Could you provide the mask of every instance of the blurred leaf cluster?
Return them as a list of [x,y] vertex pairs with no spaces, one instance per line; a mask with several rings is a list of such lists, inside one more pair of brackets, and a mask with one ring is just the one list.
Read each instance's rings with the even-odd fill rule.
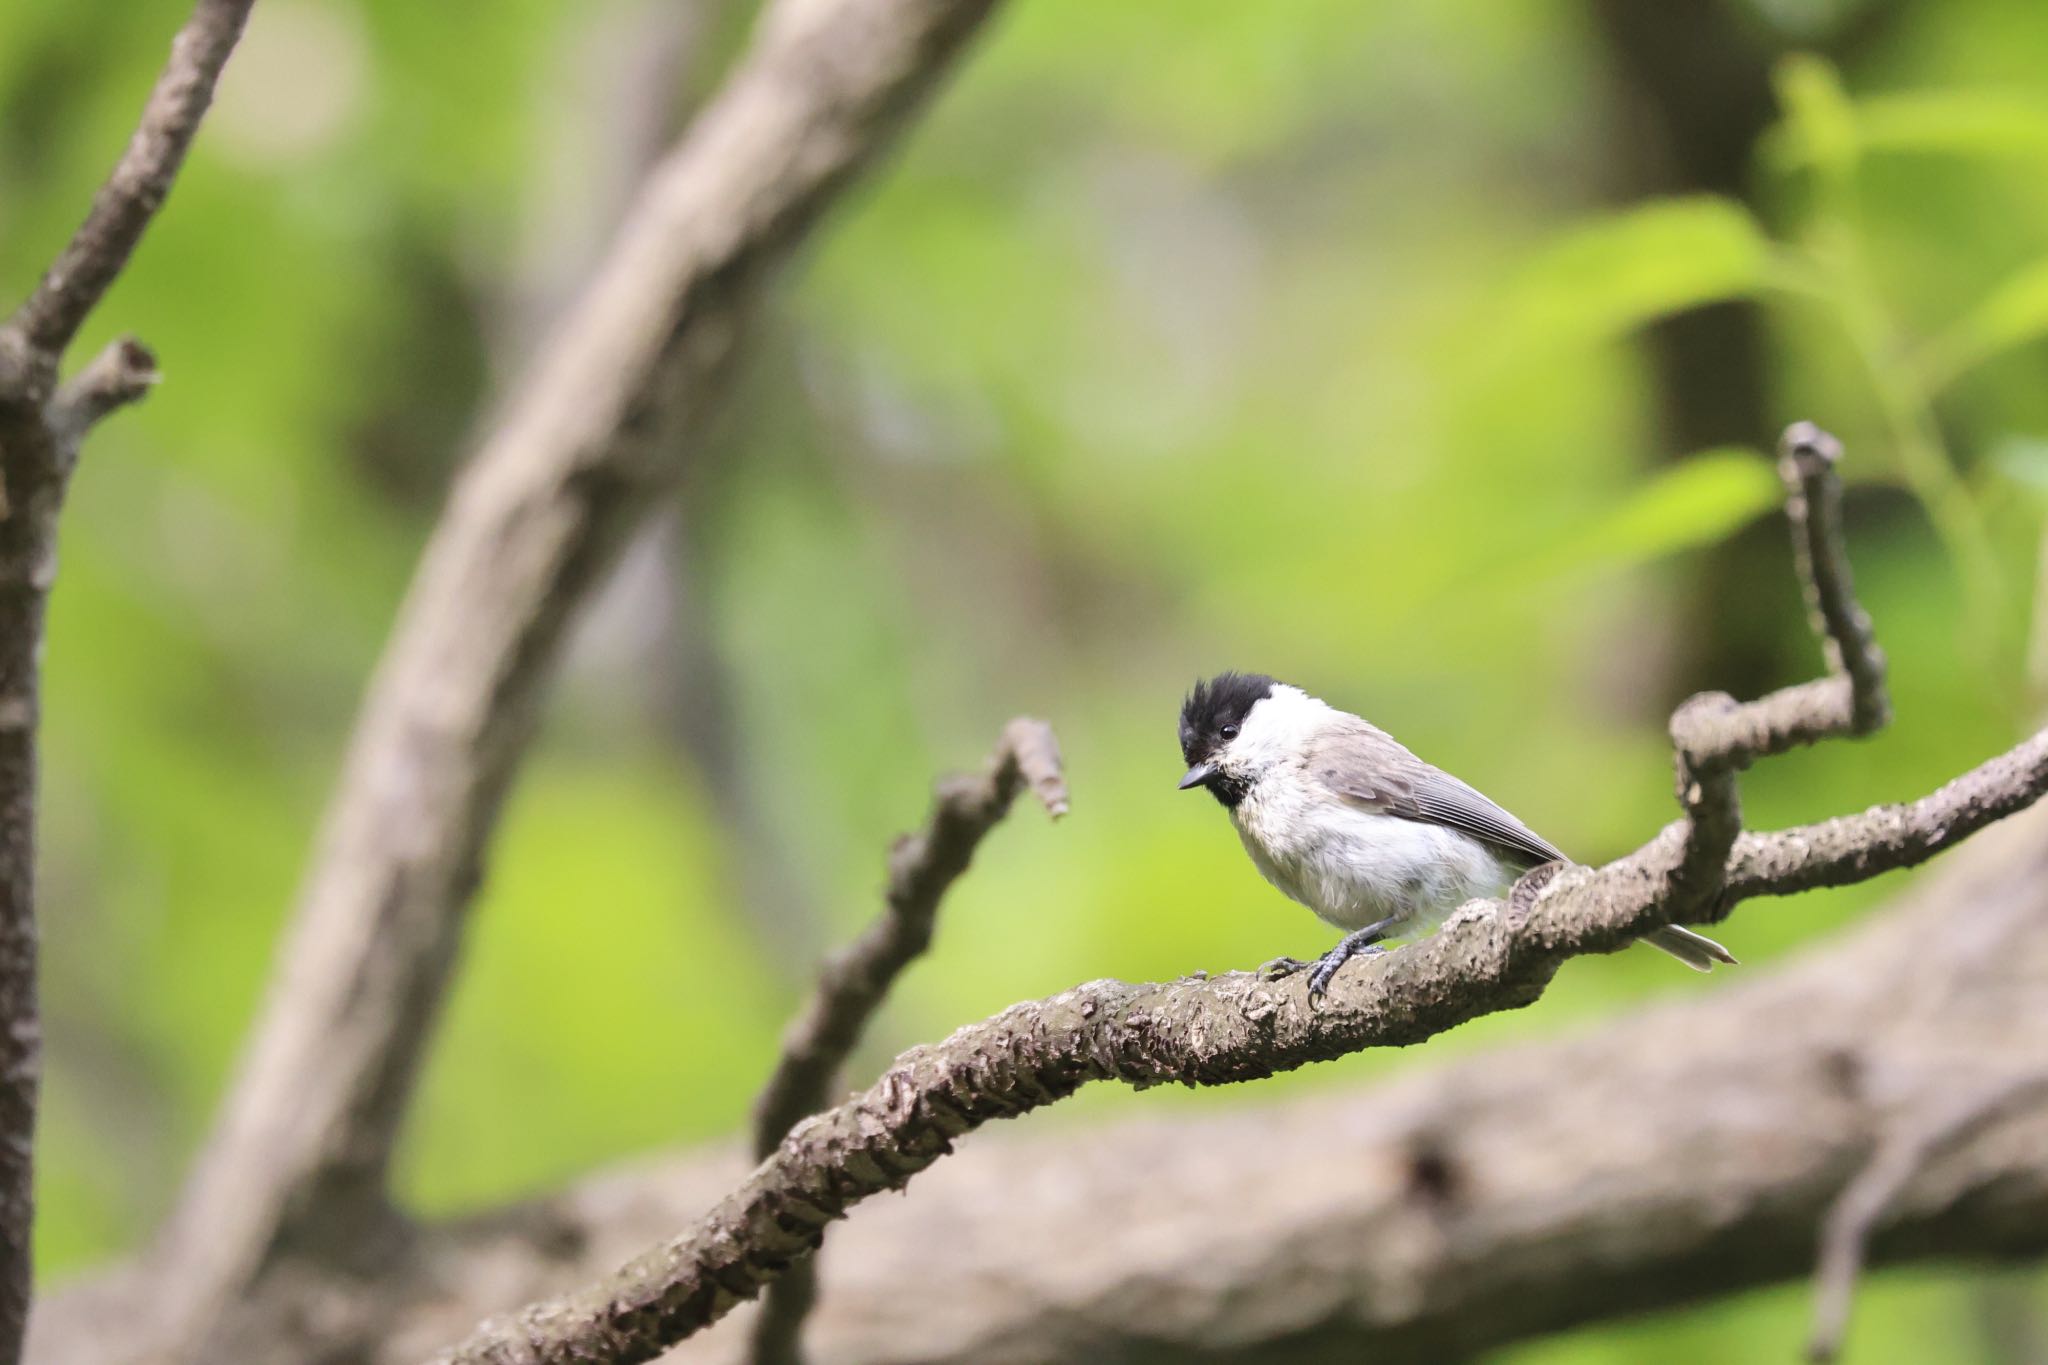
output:
[[[1840,67],[1796,51],[1809,5],[1737,5],[1778,44],[1778,123],[1755,146],[1750,194],[1611,202],[1615,108],[1587,6],[1562,0],[1018,3],[901,153],[838,216],[763,319],[727,425],[586,625],[501,836],[405,1153],[404,1183],[424,1210],[466,1208],[546,1187],[609,1157],[736,1130],[813,957],[872,913],[889,836],[920,818],[933,774],[978,761],[1011,713],[1051,717],[1072,767],[1074,817],[1006,825],[946,909],[937,946],[885,1015],[869,1060],[1012,1002],[1100,975],[1152,977],[1320,949],[1326,931],[1262,886],[1209,803],[1174,791],[1173,709],[1198,673],[1256,667],[1370,715],[1588,861],[1629,849],[1671,816],[1662,715],[1715,672],[1687,664],[1701,558],[1778,509],[1768,441],[1655,460],[1656,384],[1638,342],[1663,317],[1731,299],[1761,310],[1775,422],[1811,416],[1846,439],[1856,568],[1894,664],[1898,725],[1877,742],[1789,757],[1748,779],[1751,820],[1782,824],[1918,793],[2009,740],[2048,688],[2048,611],[2036,586],[2048,457],[2048,11],[2029,0],[1907,0],[1885,39]],[[161,1211],[249,1021],[363,681],[452,467],[599,240],[628,166],[614,55],[688,5],[265,0],[184,181],[101,318],[158,349],[167,383],[93,442],[74,497],[50,637],[45,863],[51,1057],[41,1233],[45,1267],[62,1274],[135,1243]],[[178,13],[108,0],[0,6],[0,280],[24,291],[122,142]],[[1373,1071],[1595,1017],[1642,995],[1715,988],[1642,953],[1577,964],[1538,1010],[1487,1020],[1412,1057],[1361,1057],[1281,1085],[1357,1084]],[[1530,1357],[1725,1360],[1793,1339],[1794,1295],[1532,1349]],[[1870,1360],[1956,1359],[1974,1290],[1930,1278],[1876,1296]],[[1746,912],[1725,937],[1750,962],[1841,926],[1889,886]],[[1816,666],[1795,612],[1739,601],[1728,613],[1788,682]],[[695,0],[700,43],[674,84],[698,84],[744,37],[747,5]],[[1102,1109],[1257,1098],[1101,1094],[1043,1119],[1069,1123]]]

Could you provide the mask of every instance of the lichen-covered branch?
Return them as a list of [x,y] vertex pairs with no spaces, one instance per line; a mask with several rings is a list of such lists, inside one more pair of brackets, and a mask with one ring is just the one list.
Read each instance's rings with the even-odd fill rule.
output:
[[229,1096],[161,1241],[156,1262],[165,1355],[210,1356],[205,1336],[282,1248],[329,1256],[386,1255],[385,1168],[455,957],[465,912],[483,875],[484,850],[532,729],[569,621],[704,438],[751,302],[832,201],[931,95],[994,0],[782,0],[764,10],[753,46],[721,90],[652,171],[604,261],[461,475],[425,553],[364,703],[268,997]]
[[[1068,796],[1056,739],[1046,723],[1022,717],[1010,721],[982,772],[941,780],[925,828],[898,841],[891,852],[885,911],[864,934],[826,961],[809,1004],[784,1036],[779,1060],[754,1109],[754,1156],[759,1160],[772,1152],[798,1121],[823,1108],[844,1064],[901,972],[929,947],[939,906],[947,890],[967,869],[982,839],[1000,822],[1021,790],[1030,789],[1054,819],[1068,811]],[[754,1365],[788,1365],[797,1360],[800,1328],[816,1293],[810,1262],[801,1260],[770,1287],[751,1345]]]
[[64,355],[82,323],[120,272],[167,195],[250,8],[251,0],[200,0],[178,35],[126,151],[92,202],[88,215],[23,305],[0,326],[0,1365],[18,1361],[30,1303],[34,1141],[41,1064],[34,878],[41,653],[46,604],[55,576],[57,522],[81,441],[94,422],[144,395],[157,378],[153,356],[133,339],[118,340],[60,389],[56,381]]
[[[1056,1102],[1093,1080],[1211,1085],[1257,1078],[1365,1048],[1414,1043],[1477,1016],[1531,1003],[1569,957],[1618,948],[1653,928],[1733,904],[1729,861],[1739,829],[1733,774],[1755,757],[1832,733],[1853,732],[1861,715],[1853,672],[1743,706],[1695,698],[1673,721],[1687,818],[1629,857],[1599,869],[1568,868],[1528,894],[1465,906],[1435,937],[1386,957],[1344,982],[1319,1009],[1299,981],[1270,982],[1242,973],[1155,985],[1094,982],[964,1028],[943,1043],[907,1053],[867,1092],[797,1127],[740,1187],[691,1228],[584,1291],[494,1320],[435,1360],[441,1365],[536,1365],[584,1358],[644,1361],[715,1320],[816,1245],[824,1227],[866,1196],[904,1184],[977,1126]],[[1794,427],[1785,443],[1791,518],[1816,553],[1803,559],[1829,631],[1858,620],[1831,515],[1836,505],[1832,443],[1812,428]],[[1947,796],[1966,810],[2035,800],[2047,785],[2038,767],[2019,763],[1984,767]],[[1962,836],[1945,827],[1926,827],[1893,840],[1891,859],[1870,855],[1854,865],[1867,873],[1911,863]],[[1838,658],[1871,657],[1867,632],[1845,631]],[[1751,867],[1747,895],[1779,889]],[[1788,890],[1798,871],[1779,844]],[[1718,793],[1699,791],[1700,778],[1722,786]]]

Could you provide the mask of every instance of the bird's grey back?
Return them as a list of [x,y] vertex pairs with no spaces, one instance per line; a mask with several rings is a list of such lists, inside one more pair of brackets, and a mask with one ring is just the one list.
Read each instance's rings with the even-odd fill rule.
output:
[[1346,714],[1344,723],[1330,728],[1305,754],[1307,775],[1339,797],[1366,810],[1454,828],[1493,847],[1508,860],[1527,867],[1567,857],[1505,809],[1459,779],[1424,762],[1389,735],[1361,719]]

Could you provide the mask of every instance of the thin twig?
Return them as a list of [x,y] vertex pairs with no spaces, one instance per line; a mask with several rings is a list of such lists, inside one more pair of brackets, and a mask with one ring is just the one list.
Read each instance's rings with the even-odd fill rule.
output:
[[1869,1161],[1841,1193],[1825,1218],[1816,1273],[1814,1319],[1806,1356],[1813,1362],[1830,1362],[1839,1354],[1855,1292],[1872,1235],[1890,1214],[1912,1181],[1945,1152],[1998,1120],[2027,1109],[2048,1098],[2048,1073],[2036,1071],[2016,1076],[2004,1076],[1975,1087],[1926,1113],[1920,1122],[1909,1121],[1880,1145]]
[[[861,936],[825,962],[809,1004],[785,1035],[778,1063],[755,1108],[754,1156],[765,1159],[800,1120],[822,1109],[842,1067],[901,972],[929,947],[939,906],[947,890],[967,869],[982,839],[1001,821],[1017,794],[1028,786],[1055,819],[1067,811],[1068,797],[1056,739],[1045,722],[1021,717],[1009,722],[983,771],[940,781],[925,829],[898,840],[891,853],[885,911]],[[812,1262],[806,1257],[772,1286],[756,1323],[750,1351],[756,1365],[784,1365],[797,1360],[800,1328],[816,1292]]]
[[1692,697],[1673,714],[1670,729],[1676,758],[1677,792],[1686,816],[1686,830],[1672,868],[1675,906],[1681,920],[1706,917],[1723,905],[1723,869],[1742,829],[1737,774],[1758,759],[1833,736],[1870,734],[1889,718],[1883,654],[1876,646],[1869,618],[1856,600],[1840,522],[1839,441],[1810,421],[1788,426],[1780,441],[1779,472],[1787,492],[1786,513],[1792,532],[1797,574],[1828,664],[1828,676],[1780,689],[1749,703],[1739,703],[1725,693],[1711,692]]
[[122,336],[109,343],[86,367],[60,387],[47,409],[46,420],[59,443],[74,451],[86,432],[108,415],[145,397],[161,378],[154,354],[133,336]]
[[155,1252],[160,1354],[211,1357],[208,1341],[283,1247],[361,1257],[382,1230],[387,1164],[453,964],[500,808],[524,754],[572,616],[600,586],[618,553],[702,444],[753,301],[821,215],[934,91],[995,0],[780,0],[761,15],[753,45],[722,89],[653,170],[600,268],[466,467],[432,536],[365,700],[277,968],[230,1094]]
[[200,0],[190,18],[173,39],[170,56],[127,148],[93,201],[88,214],[12,321],[33,348],[53,354],[62,352],[125,265],[144,232],[166,198],[214,92],[216,82],[243,29],[254,0]]

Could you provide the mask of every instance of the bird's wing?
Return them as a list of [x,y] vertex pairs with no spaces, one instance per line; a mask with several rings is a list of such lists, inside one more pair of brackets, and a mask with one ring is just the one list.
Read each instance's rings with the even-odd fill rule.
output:
[[1411,820],[1443,825],[1463,832],[1532,865],[1556,860],[1569,861],[1560,850],[1468,784],[1418,759],[1389,736],[1373,728],[1363,727],[1330,735],[1317,743],[1309,755],[1311,772],[1339,797],[1366,809]]

